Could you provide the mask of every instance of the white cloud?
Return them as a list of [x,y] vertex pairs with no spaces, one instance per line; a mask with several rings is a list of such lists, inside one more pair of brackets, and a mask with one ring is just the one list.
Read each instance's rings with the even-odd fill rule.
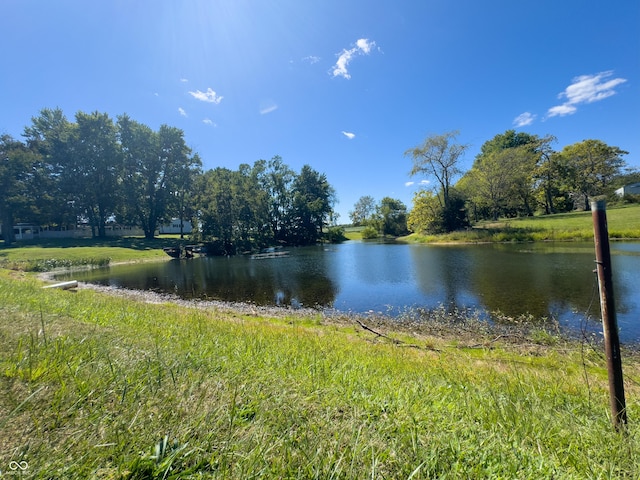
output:
[[[418,181],[418,185],[426,185],[430,184],[430,181],[425,179],[424,179],[419,182]],[[407,181],[406,183],[405,181],[405,186],[408,187],[415,185],[416,182],[412,181]]]
[[347,67],[354,57],[360,55],[368,55],[376,44],[375,41],[371,41],[367,39],[358,39],[356,42],[356,46],[348,50],[344,49],[339,55],[336,63],[331,71],[333,77],[340,76],[347,79],[352,78],[347,69]]
[[259,111],[261,115],[269,114],[270,113],[278,109],[278,105],[274,103],[268,103],[261,107]]
[[320,57],[311,55],[310,56],[304,57],[302,60],[311,64],[313,64],[318,63],[321,59]]
[[223,96],[220,96],[214,91],[209,87],[206,92],[201,92],[200,90],[192,91],[187,92],[198,100],[210,103],[219,104],[223,98]]
[[513,123],[516,127],[520,127],[530,125],[535,121],[536,115],[529,112],[524,112],[514,119]]
[[358,39],[356,43],[356,46],[366,54],[370,52],[371,48],[375,46],[375,42],[371,41],[367,39]]
[[555,106],[550,108],[547,113],[547,117],[561,116],[570,115],[577,111],[576,107],[569,104],[562,104],[564,105]]
[[180,82],[184,83],[188,83],[189,80],[185,78],[180,78]]
[[181,107],[179,107],[178,110],[179,114],[182,116],[186,117],[188,116],[185,110]]
[[204,118],[203,121],[205,124],[213,127],[217,127],[217,123],[216,125],[212,120],[208,118]]
[[356,135],[354,133],[350,132],[342,131],[341,133],[349,139],[352,140]]
[[561,105],[552,107],[548,110],[547,115],[549,117],[570,115],[576,112],[578,105],[591,103],[602,100],[616,94],[615,88],[628,80],[621,78],[607,79],[613,75],[613,71],[606,71],[591,75],[582,75],[574,78],[573,83],[566,88],[565,91],[559,94],[558,99],[566,98],[566,101]]

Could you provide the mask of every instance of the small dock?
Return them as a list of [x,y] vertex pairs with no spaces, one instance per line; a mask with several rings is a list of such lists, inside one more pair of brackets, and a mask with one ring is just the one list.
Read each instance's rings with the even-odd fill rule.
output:
[[277,258],[288,257],[290,252],[286,251],[270,251],[268,252],[259,253],[251,255],[251,259],[262,259]]

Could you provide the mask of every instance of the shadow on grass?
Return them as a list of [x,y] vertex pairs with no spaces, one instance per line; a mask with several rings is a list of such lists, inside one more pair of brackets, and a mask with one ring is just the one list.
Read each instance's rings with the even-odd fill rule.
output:
[[[181,244],[191,244],[192,240],[172,237],[158,237],[151,239],[147,239],[143,237],[109,237],[107,238],[78,238],[46,239],[17,241],[6,247],[4,241],[0,241],[0,250],[11,248],[38,247],[43,248],[63,248],[86,247],[117,247],[138,250],[150,250],[161,249],[168,246],[175,246]],[[8,254],[0,252],[0,256],[5,256]]]

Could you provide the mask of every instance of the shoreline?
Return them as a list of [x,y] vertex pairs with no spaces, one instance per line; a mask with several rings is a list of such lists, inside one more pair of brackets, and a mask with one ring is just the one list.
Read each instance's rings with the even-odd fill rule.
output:
[[[183,299],[177,295],[79,282],[78,289],[90,290],[112,296],[155,305],[170,304],[192,309],[219,312],[223,314],[279,319],[294,317],[301,319],[318,319],[320,326],[352,327],[359,331],[368,331],[376,336],[376,340],[385,339],[407,346],[418,346],[390,337],[400,335],[407,335],[422,343],[429,338],[456,343],[457,348],[470,348],[491,347],[499,341],[502,346],[543,349],[565,348],[571,343],[587,341],[575,333],[562,329],[555,321],[552,325],[528,324],[516,321],[512,323],[498,323],[482,317],[478,310],[447,309],[443,305],[433,309],[411,309],[401,317],[392,317],[381,312],[370,311],[365,313],[347,312],[329,309],[295,308],[288,306],[266,306],[253,304],[249,302],[233,302],[218,300]],[[39,273],[38,278],[44,281],[52,281],[52,276],[59,271]],[[625,348],[640,352],[640,344],[624,344]],[[542,333],[542,340],[533,338],[533,332]]]
[[[602,335],[593,334],[587,337],[588,333],[561,327],[558,321],[529,323],[521,320],[533,318],[526,314],[516,318],[504,317],[502,322],[492,319],[490,313],[472,309],[447,308],[444,304],[431,309],[409,308],[401,316],[392,316],[373,311],[363,313],[342,311],[326,308],[256,305],[249,302],[234,302],[219,300],[184,299],[172,294],[79,282],[77,288],[91,290],[106,294],[151,304],[168,303],[188,308],[218,311],[225,314],[233,314],[280,319],[295,317],[302,319],[318,319],[321,325],[349,326],[371,330],[380,337],[396,334],[404,334],[423,339],[429,337],[444,340],[457,340],[485,344],[492,339],[500,339],[511,345],[532,345],[547,348],[569,343],[587,343],[600,345],[604,342]],[[71,267],[39,273],[36,278],[46,282],[54,281],[52,277],[58,273],[91,270],[95,266]],[[623,348],[640,353],[640,341],[622,344]],[[131,261],[114,262],[110,266],[140,263],[139,259]],[[163,262],[171,259],[148,259],[147,262]]]

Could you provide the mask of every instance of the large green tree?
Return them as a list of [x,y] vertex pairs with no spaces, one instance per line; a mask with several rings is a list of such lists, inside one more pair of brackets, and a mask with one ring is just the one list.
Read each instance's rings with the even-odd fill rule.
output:
[[261,178],[262,184],[268,194],[269,202],[269,216],[271,227],[271,231],[274,243],[286,243],[291,233],[291,228],[293,201],[293,184],[295,177],[295,173],[289,166],[285,164],[280,156],[276,156],[266,163],[266,168],[262,174]]
[[107,114],[96,112],[90,114],[79,112],[75,115],[77,126],[69,140],[72,146],[65,161],[62,173],[65,188],[71,193],[73,200],[83,216],[87,218],[91,227],[93,236],[106,237],[106,221],[114,216],[121,200],[121,185],[119,181],[122,157],[116,138],[116,128],[114,122]]
[[123,158],[122,180],[123,190],[127,201],[122,207],[123,216],[132,220],[142,227],[146,238],[153,238],[160,221],[167,220],[173,212],[182,219],[186,212],[185,200],[194,178],[202,163],[197,155],[193,155],[185,143],[182,130],[162,124],[158,132],[154,132],[151,128],[135,121],[126,115],[118,117],[118,136]]
[[381,228],[380,229],[383,235],[400,236],[408,233],[407,224],[407,207],[402,201],[389,197],[384,197],[380,202],[378,209],[378,214],[380,221]]
[[500,216],[533,215],[537,208],[537,198],[541,199],[545,205],[545,210],[553,211],[552,188],[554,184],[553,180],[550,160],[552,153],[549,145],[556,139],[552,136],[540,137],[523,132],[508,129],[505,133],[497,135],[482,145],[480,153],[476,156],[473,166],[457,184],[457,189],[465,195],[476,217],[490,216],[494,218]]
[[0,137],[0,223],[2,227],[2,234],[6,245],[11,244],[14,240],[13,224],[17,215],[22,215],[24,220],[29,216],[27,212],[32,203],[32,198],[30,194],[33,190],[30,184],[33,180],[34,168],[38,160],[37,155],[24,144],[3,133]]
[[450,200],[450,192],[454,179],[461,174],[460,163],[462,157],[468,146],[456,142],[459,132],[454,131],[439,135],[432,135],[426,138],[423,143],[406,151],[405,155],[411,156],[413,163],[410,176],[423,175],[429,178],[435,178],[438,184],[443,208],[447,208]]
[[68,187],[63,181],[65,177],[65,169],[73,152],[71,139],[75,133],[77,126],[69,121],[60,108],[52,109],[46,108],[41,110],[38,116],[32,117],[31,124],[24,129],[23,135],[29,148],[39,156],[34,172],[34,189],[33,204],[37,208],[38,216],[34,220],[43,225],[66,228],[75,226],[77,222],[77,212]]
[[519,148],[510,148],[508,149],[491,151],[482,156],[459,182],[457,187],[463,192],[470,203],[476,219],[480,217],[485,217],[487,212],[495,220],[500,216],[508,213],[514,204],[514,193],[517,189],[518,178],[522,169],[522,159],[527,157],[527,152]]
[[608,194],[611,188],[613,179],[621,173],[626,161],[622,157],[629,153],[616,146],[610,146],[599,140],[590,139],[567,146],[554,158],[560,165],[560,169],[564,174],[564,186],[571,191],[579,207],[589,210],[589,197]]
[[217,253],[228,255],[236,254],[236,236],[238,220],[234,206],[235,202],[232,186],[236,181],[238,173],[226,168],[220,167],[206,171],[198,180],[198,195],[197,202],[199,214],[200,232],[203,238],[217,246]]
[[225,168],[210,169],[198,178],[197,186],[196,207],[201,238],[210,242],[219,253],[230,254],[281,244],[307,245],[315,243],[322,238],[324,226],[331,215],[335,192],[328,182],[326,176],[305,165],[297,175],[279,157],[275,157],[270,163],[260,159],[252,166],[243,163],[236,172]]
[[308,165],[304,165],[293,183],[293,224],[295,229],[292,233],[295,244],[308,245],[315,244],[322,238],[324,225],[326,224],[333,209],[333,201],[335,197],[335,192],[327,180],[326,175],[319,173]]

